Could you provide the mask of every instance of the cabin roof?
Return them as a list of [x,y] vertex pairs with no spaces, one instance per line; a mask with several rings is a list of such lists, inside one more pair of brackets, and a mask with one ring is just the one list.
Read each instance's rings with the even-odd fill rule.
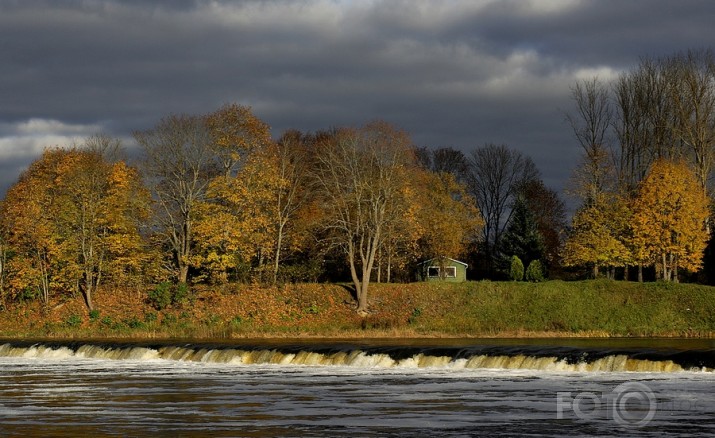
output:
[[450,261],[464,266],[465,268],[468,267],[468,264],[455,259],[454,259],[447,257],[435,257],[430,259],[429,259],[419,263],[419,265],[421,265],[433,262],[433,261],[441,259],[448,260]]

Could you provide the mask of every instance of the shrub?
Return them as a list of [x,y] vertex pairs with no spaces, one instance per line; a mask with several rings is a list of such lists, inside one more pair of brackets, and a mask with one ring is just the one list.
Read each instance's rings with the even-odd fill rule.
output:
[[160,282],[154,289],[149,292],[148,297],[150,303],[154,308],[158,310],[162,310],[169,306],[172,301],[171,284],[168,282]]
[[68,327],[77,327],[81,325],[82,321],[82,320],[81,316],[75,314],[71,314],[67,319],[65,323]]
[[172,291],[171,300],[172,304],[182,304],[186,302],[189,298],[189,289],[187,283],[183,282],[174,286]]
[[98,320],[98,319],[100,315],[100,311],[96,309],[89,311],[89,315],[90,321],[94,322],[94,321]]
[[517,255],[511,257],[510,278],[513,281],[521,281],[524,277],[524,266],[522,262]]
[[540,282],[545,280],[542,265],[539,260],[533,260],[529,265],[526,271],[525,277],[527,281],[534,282]]
[[418,307],[416,308],[415,308],[408,319],[408,323],[410,324],[414,324],[417,320],[417,319],[422,313],[422,309]]
[[187,283],[181,283],[174,285],[168,282],[161,282],[154,289],[149,292],[148,297],[149,303],[157,310],[162,310],[173,304],[184,304],[189,298],[189,289]]
[[130,328],[135,329],[142,329],[146,327],[144,323],[136,318],[137,317],[134,317],[130,318],[121,320],[124,324]]
[[174,324],[178,321],[176,315],[170,314],[165,314],[163,318],[161,324],[164,325],[169,325]]
[[27,286],[29,287],[24,288],[18,295],[18,299],[21,301],[31,301],[37,299],[40,295],[38,290],[36,288]]
[[321,311],[320,310],[316,303],[311,303],[311,305],[305,308],[305,312],[308,314],[317,314]]

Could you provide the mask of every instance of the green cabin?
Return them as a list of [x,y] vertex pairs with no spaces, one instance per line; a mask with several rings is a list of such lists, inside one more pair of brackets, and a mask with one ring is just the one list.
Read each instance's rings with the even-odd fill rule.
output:
[[462,282],[466,281],[466,273],[468,264],[451,258],[441,257],[443,258],[435,258],[419,263],[417,271],[417,277],[418,281],[435,281],[458,282]]

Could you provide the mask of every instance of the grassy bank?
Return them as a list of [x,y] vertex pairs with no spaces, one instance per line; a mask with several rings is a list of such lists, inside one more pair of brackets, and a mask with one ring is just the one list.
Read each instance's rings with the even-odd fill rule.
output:
[[371,313],[363,319],[354,312],[354,302],[348,288],[340,285],[306,284],[266,287],[243,285],[195,288],[187,297],[161,310],[151,306],[146,294],[133,291],[102,290],[97,298],[99,310],[89,315],[79,297],[67,297],[44,306],[34,301],[10,305],[0,313],[0,337],[48,337],[227,338],[263,336],[280,337],[311,336],[315,337],[448,336],[460,337],[519,336],[668,336],[715,337],[715,288],[701,285],[653,283],[641,284],[599,280],[578,282],[515,283],[482,281],[459,284],[416,283],[410,284],[374,284],[371,288]]

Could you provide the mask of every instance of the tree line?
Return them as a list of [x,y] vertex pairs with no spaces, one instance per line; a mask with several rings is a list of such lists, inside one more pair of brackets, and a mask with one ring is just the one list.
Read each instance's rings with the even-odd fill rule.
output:
[[[529,224],[558,235],[558,229],[535,210],[553,204],[563,213],[563,206],[556,193],[545,187],[531,159],[503,145],[489,145],[476,149],[470,158],[451,148],[432,150],[415,147],[408,134],[383,121],[313,133],[287,131],[273,142],[268,125],[256,117],[248,107],[232,104],[205,115],[170,115],[150,129],[133,133],[143,153],[131,165],[117,140],[100,134],[68,148],[49,148],[29,167],[7,193],[0,206],[0,288],[3,299],[37,299],[48,303],[52,294],[81,293],[89,310],[94,309],[94,293],[103,282],[143,290],[159,282],[202,283],[350,280],[354,285],[359,310],[365,310],[370,281],[410,281],[417,262],[433,258],[469,258],[471,253],[482,253],[494,275],[501,275],[501,235],[513,235],[511,252],[516,252],[527,261],[555,255],[559,244],[553,241],[550,256],[541,246],[518,248],[517,220],[509,220],[512,202],[525,206],[515,218],[528,213]],[[536,230],[539,246],[544,234]]]
[[409,134],[383,121],[310,133],[289,130],[273,141],[269,126],[247,107],[231,103],[205,115],[169,115],[150,129],[133,133],[142,153],[137,161],[127,159],[118,140],[99,134],[69,148],[48,148],[20,177],[0,203],[0,300],[37,299],[47,303],[52,294],[82,294],[89,310],[94,309],[94,293],[102,283],[143,291],[160,282],[221,284],[231,282],[352,281],[359,311],[367,310],[369,282],[411,281],[416,263],[428,259],[460,258],[470,263],[470,278],[509,279],[578,276],[585,268],[597,275],[632,277],[629,267],[666,280],[677,280],[686,272],[699,271],[710,232],[709,192],[715,134],[713,63],[710,52],[690,52],[656,60],[644,59],[638,68],[622,75],[610,89],[596,78],[577,83],[572,89],[576,110],[567,117],[583,153],[570,190],[583,201],[569,225],[566,208],[558,193],[545,186],[533,159],[506,145],[486,144],[467,153],[448,147],[430,149],[413,145]]
[[[711,236],[712,225],[711,208],[713,165],[715,161],[715,61],[710,50],[684,52],[661,58],[645,58],[632,70],[624,73],[610,86],[595,78],[577,83],[571,90],[576,109],[567,118],[582,149],[581,160],[574,174],[572,190],[582,201],[576,214],[563,252],[565,264],[571,266],[590,266],[595,277],[604,270],[611,279],[619,272],[625,280],[635,276],[643,282],[645,268],[651,277],[669,281],[679,281],[681,269],[692,273],[700,270]],[[702,271],[700,281],[713,281]]]

